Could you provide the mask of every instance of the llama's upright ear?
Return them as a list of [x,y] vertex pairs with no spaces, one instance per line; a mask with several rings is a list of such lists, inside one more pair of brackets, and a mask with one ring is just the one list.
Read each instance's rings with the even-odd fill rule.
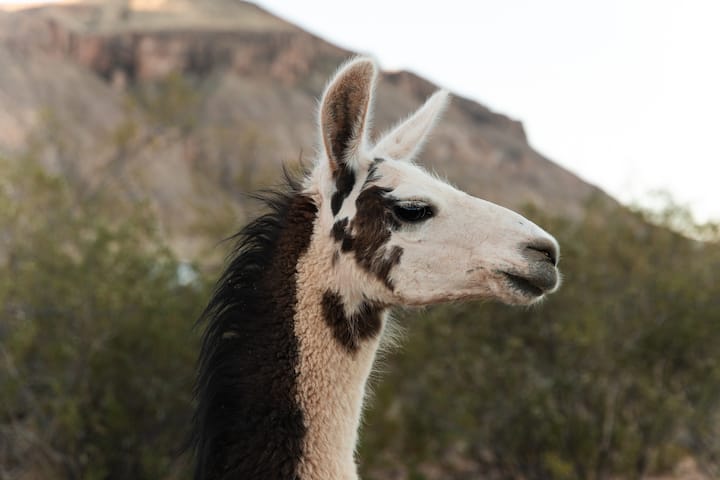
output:
[[437,120],[448,104],[449,96],[447,90],[438,90],[411,116],[397,125],[388,133],[381,138],[373,150],[373,156],[381,156],[385,155],[397,160],[411,161],[419,152]]
[[371,114],[370,110],[377,70],[374,62],[368,58],[357,58],[341,67],[324,92],[320,108],[320,129],[324,148],[330,162],[330,166],[333,173],[349,168],[353,170],[357,167],[358,153],[366,142],[368,126]]

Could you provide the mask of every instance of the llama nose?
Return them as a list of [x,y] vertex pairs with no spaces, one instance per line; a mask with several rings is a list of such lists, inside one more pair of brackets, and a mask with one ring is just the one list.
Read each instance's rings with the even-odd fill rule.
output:
[[557,245],[555,243],[548,240],[543,239],[532,242],[525,247],[526,252],[533,260],[546,261],[550,262],[553,266],[557,266],[559,253]]

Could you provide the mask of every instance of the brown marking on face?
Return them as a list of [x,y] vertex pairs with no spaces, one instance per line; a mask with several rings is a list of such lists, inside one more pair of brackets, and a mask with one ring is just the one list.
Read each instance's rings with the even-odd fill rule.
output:
[[361,342],[367,339],[373,338],[379,334],[382,326],[382,317],[383,307],[369,302],[362,302],[355,313],[348,317],[346,314],[342,299],[336,292],[326,291],[322,299],[322,305],[324,320],[330,328],[336,341],[349,353],[355,353],[360,347]]
[[336,189],[331,198],[331,210],[334,217],[339,212],[345,199],[349,196],[355,184],[355,173],[347,165],[343,164],[334,172]]
[[379,164],[385,161],[383,158],[375,158],[373,162],[370,166],[362,187],[364,189],[368,185],[377,181],[380,177],[377,171]]
[[391,290],[395,287],[389,277],[392,267],[399,263],[403,252],[401,247],[396,246],[389,249],[386,245],[391,236],[392,230],[401,226],[392,214],[393,199],[387,195],[389,190],[384,188],[373,185],[364,189],[356,199],[357,212],[350,226],[350,230],[354,232],[352,248],[357,263],[367,271],[373,274]]
[[[392,268],[400,262],[404,250],[397,246],[387,249],[386,244],[390,238],[392,230],[398,228],[400,224],[392,213],[393,198],[388,195],[389,189],[373,185],[366,180],[363,184],[368,185],[361,192],[356,201],[357,212],[355,217],[350,223],[347,217],[334,223],[331,234],[335,241],[340,243],[342,252],[348,252],[353,251],[356,262],[364,269],[384,283],[388,289],[393,290],[394,286],[389,277]],[[369,175],[376,175],[371,166]],[[376,164],[382,162],[382,159],[376,159]]]
[[345,236],[345,232],[349,221],[350,220],[346,217],[341,220],[336,221],[333,226],[332,233],[334,240],[338,242],[342,241]]

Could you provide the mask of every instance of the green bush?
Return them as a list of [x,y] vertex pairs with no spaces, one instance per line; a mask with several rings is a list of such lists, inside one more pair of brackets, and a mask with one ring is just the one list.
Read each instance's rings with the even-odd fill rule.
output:
[[178,277],[179,262],[164,245],[152,219],[139,204],[135,216],[117,218],[77,199],[65,183],[46,175],[28,159],[18,163],[3,163],[0,188],[0,229],[3,233],[1,249],[0,312],[0,464],[11,479],[23,472],[46,478],[109,479],[177,478],[172,474],[191,411],[192,378],[197,345],[191,327],[206,297],[204,283],[183,284]]

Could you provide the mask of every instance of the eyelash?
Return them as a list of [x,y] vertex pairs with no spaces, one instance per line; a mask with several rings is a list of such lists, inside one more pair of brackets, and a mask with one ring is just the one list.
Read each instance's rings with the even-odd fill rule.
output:
[[418,223],[427,220],[433,216],[434,214],[432,207],[426,204],[418,202],[404,202],[393,205],[393,213],[398,220],[405,223]]

